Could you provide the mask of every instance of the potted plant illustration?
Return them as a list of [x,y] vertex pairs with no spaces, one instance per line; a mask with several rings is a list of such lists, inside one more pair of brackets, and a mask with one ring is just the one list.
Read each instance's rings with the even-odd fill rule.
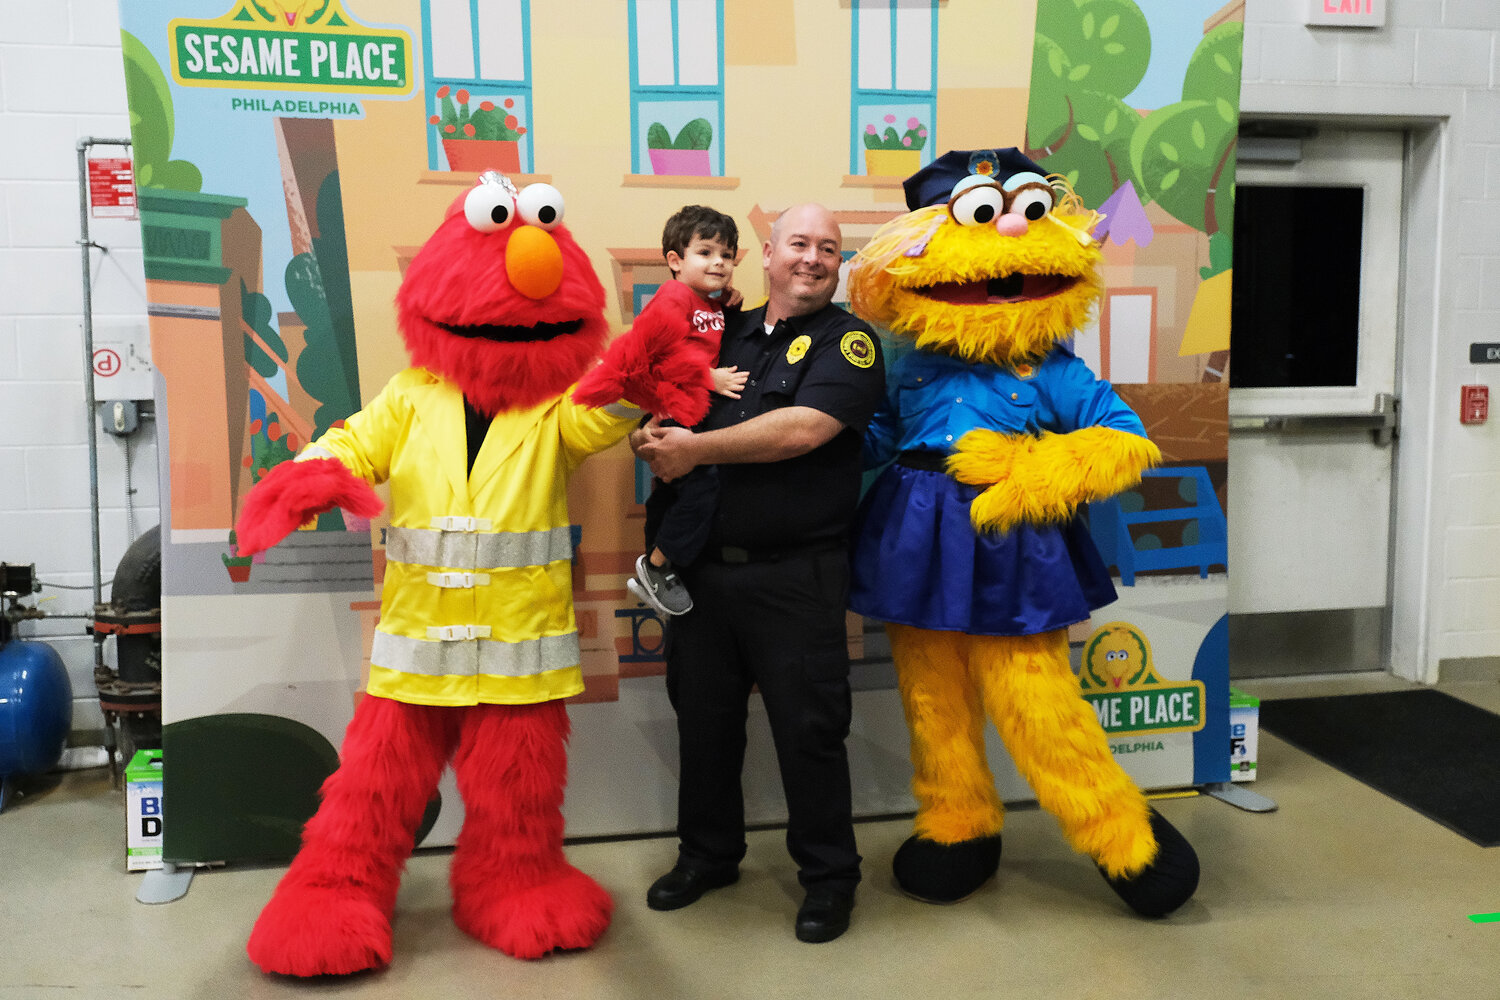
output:
[[509,174],[520,173],[519,139],[528,132],[514,114],[515,99],[505,98],[499,107],[489,100],[482,100],[471,114],[469,107],[471,96],[465,88],[450,93],[450,87],[443,85],[436,93],[440,110],[429,117],[429,123],[438,127],[443,148],[450,170],[478,173],[490,168]]
[[253,557],[249,556],[241,556],[237,554],[237,541],[236,534],[232,529],[229,534],[229,551],[220,555],[231,581],[239,583],[247,582],[250,576]]
[[711,176],[710,148],[714,130],[708,120],[700,117],[686,123],[674,139],[661,122],[652,122],[647,133],[647,145],[653,173],[657,175],[698,176]]
[[907,118],[905,133],[898,133],[895,126],[897,116],[889,113],[883,116],[884,128],[880,129],[874,124],[866,124],[864,132],[866,174],[872,176],[908,177],[921,167],[921,151],[926,142],[929,130],[915,117]]

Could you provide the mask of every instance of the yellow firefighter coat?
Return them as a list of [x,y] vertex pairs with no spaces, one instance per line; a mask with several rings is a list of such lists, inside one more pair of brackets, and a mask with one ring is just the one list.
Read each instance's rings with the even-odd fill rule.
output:
[[408,703],[445,706],[534,703],[575,695],[583,690],[571,581],[572,544],[566,498],[567,479],[585,457],[622,439],[642,415],[627,403],[594,410],[573,403],[568,394],[531,408],[495,416],[471,472],[467,471],[464,403],[459,388],[424,369],[410,368],[396,375],[372,402],[298,455],[299,459],[332,457],[370,484],[390,483],[389,520],[380,620],[372,647],[368,693]]

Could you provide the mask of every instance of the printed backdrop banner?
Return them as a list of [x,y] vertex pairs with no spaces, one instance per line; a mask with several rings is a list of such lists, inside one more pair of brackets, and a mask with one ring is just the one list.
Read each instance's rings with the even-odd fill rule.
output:
[[[1091,526],[1122,597],[1071,636],[1081,683],[1128,770],[1148,788],[1181,787],[1228,778],[1225,504],[1229,252],[1242,7],[1192,0],[1096,0],[1038,5],[1032,0],[770,0],[573,0],[122,0],[122,25],[162,439],[165,793],[173,803],[165,852],[179,862],[289,857],[363,686],[384,567],[383,525],[332,511],[264,556],[237,558],[231,530],[239,504],[257,479],[369,400],[406,361],[392,303],[407,262],[482,168],[555,185],[567,201],[567,222],[607,288],[611,324],[623,330],[668,274],[658,248],[662,221],[685,203],[709,203],[737,218],[746,255],[735,280],[752,304],[764,294],[756,251],[780,210],[809,199],[835,210],[851,257],[880,224],[904,212],[900,180],[946,150],[1019,145],[1105,213],[1108,297],[1074,348],[1136,408],[1169,460],[1136,490],[1091,510]],[[623,445],[588,461],[573,483],[574,584],[587,689],[570,707],[574,729],[567,816],[571,835],[669,831],[675,823],[675,723],[662,686],[662,623],[624,589],[639,547],[648,476]],[[850,743],[857,812],[868,815],[912,810],[906,732],[883,631],[850,615],[856,717]],[[745,789],[751,822],[785,817],[767,729],[754,711]],[[451,844],[462,814],[450,775],[430,808],[422,844]],[[991,759],[1006,799],[1032,798],[996,742]]]

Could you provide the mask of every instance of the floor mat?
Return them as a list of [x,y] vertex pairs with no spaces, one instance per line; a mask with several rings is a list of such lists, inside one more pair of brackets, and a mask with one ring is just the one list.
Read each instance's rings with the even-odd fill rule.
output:
[[1261,701],[1259,726],[1291,744],[1484,847],[1500,846],[1500,716],[1433,689]]

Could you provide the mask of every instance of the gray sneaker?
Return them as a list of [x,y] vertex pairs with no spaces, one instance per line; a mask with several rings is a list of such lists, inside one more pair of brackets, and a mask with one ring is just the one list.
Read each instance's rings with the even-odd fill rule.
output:
[[683,614],[692,609],[693,602],[685,586],[678,575],[670,566],[658,567],[651,564],[647,555],[642,555],[636,560],[636,576],[627,581],[627,589],[637,598],[661,614],[672,616]]

